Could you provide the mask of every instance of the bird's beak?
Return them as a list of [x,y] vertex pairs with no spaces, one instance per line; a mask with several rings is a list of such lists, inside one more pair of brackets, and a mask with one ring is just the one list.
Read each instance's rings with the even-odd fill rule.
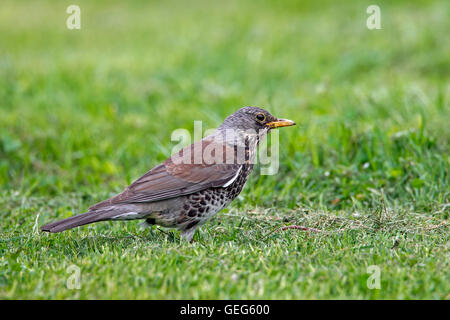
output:
[[286,119],[278,119],[275,121],[273,121],[266,124],[271,128],[274,128],[290,126],[296,125],[296,123],[294,121]]

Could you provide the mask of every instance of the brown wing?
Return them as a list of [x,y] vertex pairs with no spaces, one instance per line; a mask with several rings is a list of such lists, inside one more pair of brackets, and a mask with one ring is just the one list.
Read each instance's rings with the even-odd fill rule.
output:
[[126,189],[121,193],[116,196],[92,206],[89,210],[94,210],[109,205],[121,203],[139,203],[160,201],[197,192],[212,187],[220,187],[224,185],[236,176],[240,168],[240,164],[236,161],[237,154],[236,149],[223,143],[219,143],[210,139],[199,141],[183,149],[168,159],[163,163],[153,168],[144,175],[135,181]]

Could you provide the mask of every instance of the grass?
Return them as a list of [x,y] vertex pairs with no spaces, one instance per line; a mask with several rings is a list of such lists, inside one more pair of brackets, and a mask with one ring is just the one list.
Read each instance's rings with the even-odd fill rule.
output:
[[[81,8],[81,31],[65,29],[67,2],[3,0],[0,13],[0,266],[0,299],[124,299],[128,298],[163,299],[448,299],[450,294],[448,221],[449,207],[449,87],[449,1],[378,1],[382,15],[382,30],[369,31],[365,26],[367,1],[281,3],[266,1],[192,2],[187,6],[181,2],[76,2]],[[299,126],[280,130],[280,170],[276,176],[260,176],[258,168],[237,200],[198,231],[193,244],[183,243],[176,232],[154,229],[140,230],[137,222],[96,224],[59,234],[39,234],[38,225],[85,211],[88,206],[122,190],[127,184],[169,156],[175,143],[170,140],[172,131],[181,127],[193,131],[193,120],[204,120],[204,129],[218,126],[226,115],[245,105],[259,105],[279,116],[295,120]],[[81,269],[81,290],[66,288],[71,264]],[[368,266],[379,266],[381,289],[368,289]],[[278,229],[288,225],[302,225],[323,230],[319,233]]]

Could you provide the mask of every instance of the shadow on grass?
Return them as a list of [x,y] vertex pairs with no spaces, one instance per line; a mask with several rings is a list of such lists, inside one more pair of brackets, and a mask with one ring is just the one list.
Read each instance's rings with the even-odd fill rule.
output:
[[41,236],[33,242],[36,250],[43,247],[48,248],[47,254],[52,255],[60,255],[65,256],[80,257],[93,254],[102,254],[106,252],[116,251],[135,247],[137,244],[141,246],[160,246],[164,244],[170,243],[174,244],[179,242],[179,237],[176,236],[176,232],[169,232],[156,229],[139,233],[114,234],[116,233],[99,234],[84,236],[81,234],[59,235],[51,234]]

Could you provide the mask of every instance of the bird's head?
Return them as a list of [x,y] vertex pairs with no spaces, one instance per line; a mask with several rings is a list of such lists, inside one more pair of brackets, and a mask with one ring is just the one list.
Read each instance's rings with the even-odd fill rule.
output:
[[275,128],[288,126],[292,126],[296,124],[295,122],[287,119],[281,119],[277,118],[267,111],[261,108],[257,107],[245,107],[240,109],[226,118],[223,123],[219,128],[223,130],[231,129],[236,130],[253,131],[265,133],[270,130]]

